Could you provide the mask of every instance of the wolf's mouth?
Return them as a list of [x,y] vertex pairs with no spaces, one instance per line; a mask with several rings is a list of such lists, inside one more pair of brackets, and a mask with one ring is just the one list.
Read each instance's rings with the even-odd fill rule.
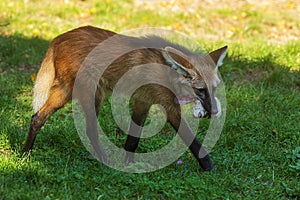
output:
[[207,111],[204,108],[201,102],[197,97],[183,96],[177,96],[175,99],[175,103],[181,105],[189,104],[194,102],[193,111],[193,116],[196,118],[200,118],[207,117],[208,115]]

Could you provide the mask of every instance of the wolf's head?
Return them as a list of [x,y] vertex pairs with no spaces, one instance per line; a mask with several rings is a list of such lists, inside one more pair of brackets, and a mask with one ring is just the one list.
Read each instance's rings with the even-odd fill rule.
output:
[[[225,56],[227,52],[227,45],[206,55],[186,55],[181,51],[172,47],[164,47],[163,55],[166,60],[180,75],[180,83],[191,86],[193,88],[195,95],[193,96],[185,96],[177,97],[177,103],[182,104],[198,101],[197,102],[201,101],[200,110],[194,110],[194,117],[217,117],[221,115],[221,107],[220,102],[216,96],[216,89],[220,81],[218,74],[218,68],[222,63]],[[203,104],[204,110],[201,110],[202,106]]]

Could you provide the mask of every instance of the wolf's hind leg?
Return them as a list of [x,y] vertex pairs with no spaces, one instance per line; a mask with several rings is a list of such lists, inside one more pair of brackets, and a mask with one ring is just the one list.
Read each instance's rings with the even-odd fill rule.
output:
[[138,145],[144,123],[148,115],[149,110],[151,106],[150,104],[142,102],[136,100],[134,103],[133,113],[128,135],[125,143],[125,147],[124,147],[126,151],[125,162],[127,164],[134,161],[134,153]]

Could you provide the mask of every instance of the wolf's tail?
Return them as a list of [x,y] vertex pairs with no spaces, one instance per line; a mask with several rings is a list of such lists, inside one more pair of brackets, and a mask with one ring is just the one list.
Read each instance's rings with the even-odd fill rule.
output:
[[51,87],[52,87],[55,76],[55,70],[53,60],[53,49],[49,48],[43,61],[41,65],[41,67],[37,75],[33,91],[33,101],[32,105],[35,112],[39,111],[41,108],[46,102],[48,98]]

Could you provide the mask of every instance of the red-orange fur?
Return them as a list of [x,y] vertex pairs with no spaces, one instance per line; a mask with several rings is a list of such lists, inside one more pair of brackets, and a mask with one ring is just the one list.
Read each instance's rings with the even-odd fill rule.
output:
[[[85,26],[68,32],[58,36],[51,42],[40,70],[38,74],[34,90],[34,108],[36,112],[32,119],[25,147],[25,151],[31,151],[35,138],[41,127],[52,114],[71,100],[74,83],[78,71],[88,54],[103,41],[117,34],[109,31],[89,26]],[[143,48],[137,49],[123,55],[113,62],[107,69],[97,84],[97,88],[95,96],[95,101],[96,113],[100,109],[105,94],[113,89],[118,80],[129,70],[134,67],[139,65],[151,63],[168,64],[162,55],[161,48]],[[138,125],[142,126],[148,111],[152,104],[160,104],[165,108],[168,120],[178,132],[181,119],[180,106],[174,103],[174,99],[175,95],[168,89],[159,85],[153,84],[148,84],[136,90],[132,98],[135,100],[133,115],[133,119]],[[130,37],[127,42],[126,36],[120,35],[120,41],[117,41],[114,48],[131,45],[130,41],[135,41],[135,39]],[[148,78],[149,80],[153,76],[159,77],[159,79],[168,81],[168,76],[162,71],[151,72]],[[193,53],[182,47],[166,42],[161,47],[165,45],[171,45],[176,48],[188,56],[193,56]],[[127,145],[126,149],[134,151],[138,142],[128,139]],[[83,79],[87,79],[86,85],[82,85],[83,89],[88,89],[96,84],[88,81],[93,79],[87,75]],[[145,43],[157,40],[157,43],[161,43],[159,38],[151,39],[137,40],[137,43],[145,41]],[[88,132],[96,132],[94,122],[90,122]],[[184,132],[190,132],[188,125],[185,124],[185,129],[178,133],[183,137]],[[88,103],[86,101],[91,101],[89,95],[94,95],[87,92],[87,99],[81,99],[81,103]],[[91,139],[97,139],[97,133],[87,133]],[[94,147],[99,148],[98,155],[103,154],[101,147],[96,142]],[[88,116],[92,109],[86,108],[86,116]],[[189,68],[192,68],[191,63],[184,64]],[[207,169],[211,170],[211,165]],[[188,61],[182,60],[183,63]],[[193,135],[192,132],[187,134]],[[197,154],[197,152],[192,153]]]

